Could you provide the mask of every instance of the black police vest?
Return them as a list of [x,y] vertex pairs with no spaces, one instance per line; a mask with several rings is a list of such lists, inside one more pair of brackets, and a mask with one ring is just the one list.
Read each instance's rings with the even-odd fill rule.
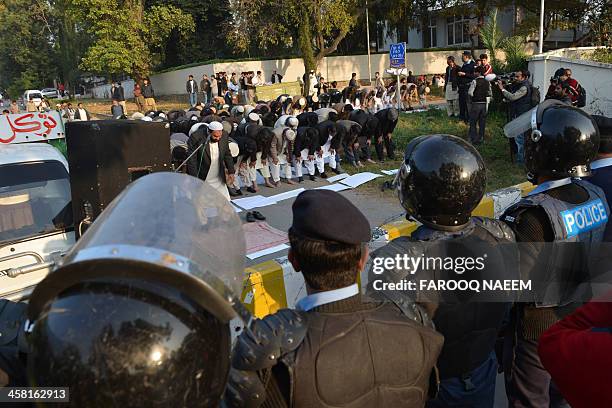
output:
[[476,84],[472,98],[472,102],[477,103],[481,103],[486,102],[490,89],[490,84],[484,77],[475,78]]
[[376,308],[346,313],[332,313],[308,312],[308,331],[300,347],[294,352],[285,356],[281,359],[289,368],[291,379],[291,392],[292,406],[297,408],[324,407],[365,408],[387,406],[422,407],[427,399],[430,375],[442,346],[443,337],[432,329],[408,318],[396,307],[388,302]]
[[[465,376],[484,363],[494,349],[498,333],[509,307],[509,303],[501,302],[467,302],[441,303],[437,309],[433,320],[438,331],[444,335],[445,343],[437,363],[440,373],[440,379]],[[424,226],[419,227],[412,235],[413,239],[430,242],[448,240],[459,241],[466,247],[466,253],[471,253],[471,249],[475,247],[482,249],[489,247],[491,252],[495,252],[497,244],[504,243],[510,243],[514,241],[514,234],[507,225],[500,221],[486,218],[472,217],[471,222],[468,226],[460,231],[448,232],[437,230]],[[499,271],[488,271],[486,267],[480,276],[499,276]]]
[[[589,198],[581,204],[573,204],[552,197],[544,192],[523,198],[520,202],[508,208],[502,217],[506,221],[512,223],[517,222],[524,211],[533,208],[542,208],[554,233],[554,243],[547,254],[547,262],[536,270],[537,276],[529,277],[535,279],[540,287],[545,288],[545,292],[540,294],[537,303],[542,306],[554,306],[565,305],[574,292],[579,284],[589,279],[587,261],[598,254],[610,213],[604,192],[598,187],[588,182],[577,179],[572,179],[572,183],[576,184],[588,192]],[[581,247],[562,245],[566,243],[581,243]],[[526,265],[527,270],[532,270],[533,265]]]

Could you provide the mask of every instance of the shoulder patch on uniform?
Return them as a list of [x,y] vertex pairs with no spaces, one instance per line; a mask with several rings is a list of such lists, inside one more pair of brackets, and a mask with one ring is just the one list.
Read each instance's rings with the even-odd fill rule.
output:
[[591,230],[605,224],[608,220],[608,214],[605,206],[601,199],[595,199],[574,208],[560,212],[561,217],[568,237],[572,237]]

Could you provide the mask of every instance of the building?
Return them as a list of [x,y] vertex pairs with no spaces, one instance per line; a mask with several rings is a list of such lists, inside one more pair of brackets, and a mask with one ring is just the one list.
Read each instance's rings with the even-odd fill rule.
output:
[[[478,20],[474,13],[470,13],[470,6],[466,5],[461,7],[431,9],[425,23],[421,22],[414,22],[413,27],[398,28],[392,29],[386,21],[378,21],[377,26],[377,52],[388,52],[390,44],[398,42],[405,41],[408,49],[439,48],[453,47],[460,48],[469,48],[473,42],[476,48],[483,48],[480,40],[475,32]],[[498,9],[498,24],[504,35],[511,36],[515,33],[516,27],[520,25],[525,13],[518,6],[510,6]],[[574,34],[573,30],[565,30],[551,29],[545,39],[545,49],[553,49],[568,46],[574,41],[574,36],[579,38],[586,32],[579,27]],[[561,17],[554,15],[551,23],[558,23]],[[537,34],[533,39],[534,49],[537,49]]]

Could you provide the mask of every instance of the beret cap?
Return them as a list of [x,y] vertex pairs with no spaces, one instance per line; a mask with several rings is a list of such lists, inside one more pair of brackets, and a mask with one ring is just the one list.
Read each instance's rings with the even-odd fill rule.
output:
[[354,245],[368,242],[371,238],[371,232],[369,222],[361,212],[347,198],[336,192],[328,190],[307,190],[298,195],[292,206],[293,216],[291,231],[298,236],[308,239],[323,241],[330,241]]

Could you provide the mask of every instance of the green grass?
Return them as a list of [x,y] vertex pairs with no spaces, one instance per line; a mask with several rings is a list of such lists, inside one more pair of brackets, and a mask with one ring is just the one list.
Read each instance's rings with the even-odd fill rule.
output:
[[[485,136],[485,143],[478,147],[487,167],[487,192],[517,184],[526,180],[526,172],[523,166],[511,163],[508,139],[504,135],[502,130],[505,123],[505,115],[497,112],[492,112],[488,115]],[[437,109],[432,109],[426,112],[401,114],[400,119],[393,136],[396,143],[396,156],[400,159],[409,141],[418,136],[432,134],[449,134],[468,139],[469,126],[455,118],[448,118],[445,110]],[[401,160],[387,161],[383,164],[370,164],[360,170],[348,166],[344,166],[348,173],[363,171],[378,172],[382,169],[398,168],[401,164]],[[383,182],[390,180],[394,177],[383,177],[372,183],[365,184],[362,188],[371,192],[379,190]],[[373,159],[376,160],[375,154],[373,150]],[[384,194],[395,194],[389,191]]]
[[57,139],[49,141],[49,143],[57,149],[67,158],[67,149],[65,139]]

